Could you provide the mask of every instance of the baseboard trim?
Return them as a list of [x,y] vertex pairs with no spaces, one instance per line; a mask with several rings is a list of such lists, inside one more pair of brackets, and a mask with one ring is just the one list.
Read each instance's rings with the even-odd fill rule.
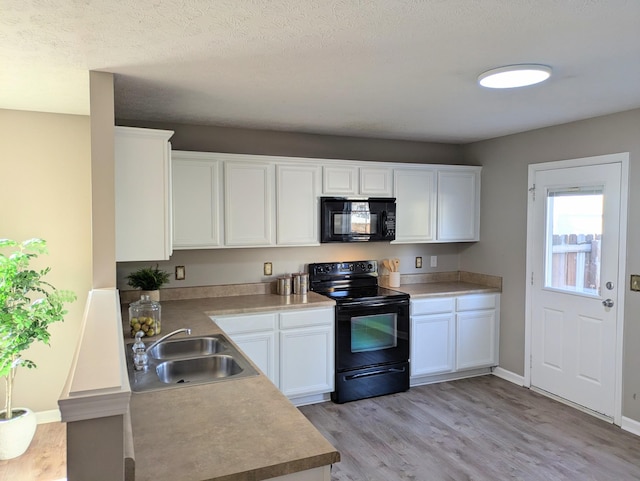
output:
[[629,432],[635,435],[640,436],[640,422],[623,416],[621,420],[621,425],[620,427],[624,430]]
[[36,412],[36,416],[37,424],[43,424],[55,422],[61,422],[61,413],[59,409],[52,410]]
[[524,386],[524,377],[516,374],[512,372],[498,366],[492,370],[492,374],[500,378],[521,386]]

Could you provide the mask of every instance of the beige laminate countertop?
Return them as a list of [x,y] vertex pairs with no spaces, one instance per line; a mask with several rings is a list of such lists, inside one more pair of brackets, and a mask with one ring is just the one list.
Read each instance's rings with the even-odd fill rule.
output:
[[[338,452],[263,374],[257,376],[202,385],[143,393],[132,393],[130,406],[135,458],[135,481],[209,481],[258,481],[335,463],[341,458]],[[190,327],[193,335],[215,334],[222,332],[208,316],[277,310],[334,306],[334,302],[314,293],[304,296],[254,295],[171,301],[162,301],[162,329],[165,334],[181,327]],[[127,307],[123,306],[123,328],[128,342]]]
[[412,299],[417,299],[435,297],[443,297],[472,294],[493,293],[499,293],[500,289],[484,285],[458,281],[452,282],[439,282],[427,283],[403,284],[399,287],[390,288],[410,295]]

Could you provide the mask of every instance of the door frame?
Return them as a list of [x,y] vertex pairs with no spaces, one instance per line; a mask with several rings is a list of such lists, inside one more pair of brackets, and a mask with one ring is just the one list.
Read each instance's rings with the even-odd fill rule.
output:
[[533,291],[531,283],[531,277],[534,273],[532,239],[534,230],[533,219],[534,204],[532,200],[535,187],[534,182],[535,174],[540,171],[604,164],[620,163],[621,167],[619,240],[618,273],[616,295],[617,311],[614,410],[613,424],[620,425],[622,418],[622,387],[624,315],[626,284],[626,258],[629,176],[629,152],[622,152],[613,154],[532,164],[528,165],[528,185],[529,191],[527,203],[526,290],[525,307],[525,347],[524,386],[531,388],[532,338],[532,299]]

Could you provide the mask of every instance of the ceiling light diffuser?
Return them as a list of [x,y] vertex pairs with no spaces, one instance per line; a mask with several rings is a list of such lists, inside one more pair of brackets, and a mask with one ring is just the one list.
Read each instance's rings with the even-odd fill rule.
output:
[[549,66],[534,64],[521,64],[517,65],[513,65],[496,68],[485,72],[478,77],[478,81],[481,86],[489,88],[503,89],[521,87],[527,86],[542,82],[550,77],[552,70]]

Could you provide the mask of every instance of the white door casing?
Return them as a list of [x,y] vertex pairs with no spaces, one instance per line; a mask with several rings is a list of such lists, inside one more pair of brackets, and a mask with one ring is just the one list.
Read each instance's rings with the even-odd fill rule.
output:
[[[621,384],[623,315],[625,279],[626,217],[628,154],[614,154],[590,158],[531,165],[529,169],[530,198],[528,208],[526,326],[525,357],[525,384],[541,390],[614,420],[619,425],[621,420]],[[596,259],[600,266],[598,285],[574,288],[560,285],[551,275],[551,263],[545,253],[559,250],[556,246],[551,246],[551,224],[546,220],[555,199],[547,200],[554,195],[573,195],[572,191],[581,194],[578,189],[601,189],[603,196],[603,227],[600,257]],[[604,307],[603,301],[611,299],[612,307]]]

